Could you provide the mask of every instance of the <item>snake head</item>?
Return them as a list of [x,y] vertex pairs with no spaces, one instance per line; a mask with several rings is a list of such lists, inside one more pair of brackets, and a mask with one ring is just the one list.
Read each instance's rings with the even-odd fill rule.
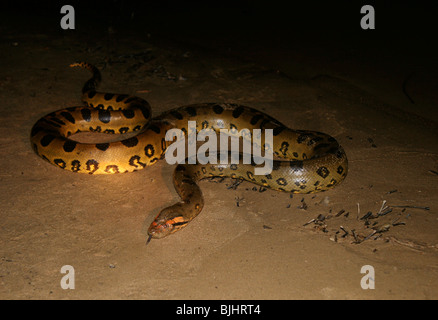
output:
[[163,238],[177,231],[187,225],[188,221],[182,216],[182,214],[175,210],[174,206],[163,209],[151,224],[148,230],[148,235],[149,233],[150,238],[158,239]]
[[170,220],[156,219],[151,224],[148,230],[148,233],[151,238],[158,239],[165,237],[174,232],[174,227]]

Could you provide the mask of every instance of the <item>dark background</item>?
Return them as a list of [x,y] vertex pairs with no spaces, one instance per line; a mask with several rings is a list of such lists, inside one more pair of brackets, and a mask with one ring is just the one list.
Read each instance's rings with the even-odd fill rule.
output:
[[[125,50],[119,46],[117,40],[126,40],[135,43],[150,43],[188,50],[194,48],[220,56],[252,61],[293,78],[308,78],[325,73],[344,78],[360,86],[365,85],[373,93],[387,102],[438,122],[438,114],[435,109],[438,85],[437,7],[434,1],[355,1],[263,1],[259,0],[215,1],[124,1],[120,0],[104,1],[75,1],[17,2],[0,2],[0,35],[8,35],[0,40],[13,39],[14,34],[33,33],[74,40],[84,44],[84,49],[102,40],[109,40],[105,48],[108,54],[117,51],[120,55]],[[423,94],[428,102],[414,107],[416,99],[406,95],[406,102],[383,97],[387,92],[398,90],[413,80],[426,89]],[[61,7],[68,4],[75,8],[75,30],[64,30],[60,27]],[[375,30],[363,30],[359,24],[363,15],[359,12],[364,5],[372,5],[375,10]],[[395,79],[378,84],[371,78],[394,75]]]
[[[263,1],[259,0],[215,1],[178,1],[168,0],[142,1],[90,1],[0,2],[0,41],[9,41],[16,35],[32,33],[73,40],[83,44],[84,48],[90,47],[101,41],[108,41],[104,49],[108,55],[116,51],[120,54],[129,49],[120,47],[118,41],[129,41],[133,44],[149,43],[186,50],[196,49],[208,54],[257,63],[273,70],[280,70],[282,74],[294,79],[311,78],[319,74],[328,74],[346,79],[360,86],[366,86],[369,91],[389,103],[433,121],[432,127],[438,126],[438,113],[436,109],[438,86],[437,5],[432,1],[356,1]],[[391,98],[387,93],[398,92],[414,82],[423,89],[421,94],[424,103],[417,103],[419,98],[406,95],[404,100]],[[68,4],[75,8],[75,30],[64,30],[60,27],[61,7]],[[375,10],[375,30],[363,30],[360,26],[362,15],[360,11],[363,5],[372,5]]]
[[[271,41],[289,35],[292,42],[295,37],[312,37],[313,41],[334,40],[347,44],[351,42],[384,42],[391,45],[401,42],[409,46],[421,45],[425,48],[435,43],[437,27],[437,12],[434,1],[390,1],[386,0],[376,1],[258,1],[174,1],[170,0],[140,1],[83,1],[9,2],[3,1],[0,5],[2,20],[0,26],[19,20],[22,27],[49,32],[62,32],[58,26],[61,18],[60,9],[63,5],[70,4],[76,9],[76,32],[90,32],[90,26],[95,34],[106,33],[109,25],[119,32],[140,33],[146,30],[155,32],[172,37],[189,33],[191,37],[204,36],[220,39],[227,37],[237,38],[241,40],[262,42],[268,39]],[[376,13],[376,29],[365,33],[360,27],[360,8],[366,4],[374,6]]]

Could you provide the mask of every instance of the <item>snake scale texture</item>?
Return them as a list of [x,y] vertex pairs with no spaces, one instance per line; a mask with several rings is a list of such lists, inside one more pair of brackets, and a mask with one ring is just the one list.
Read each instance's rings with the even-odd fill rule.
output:
[[[85,84],[82,90],[82,100],[85,106],[67,108],[50,113],[37,121],[31,131],[31,144],[36,154],[57,167],[77,173],[98,174],[111,174],[135,171],[151,165],[164,158],[165,153],[172,141],[165,141],[165,134],[170,129],[177,128],[187,133],[188,121],[196,121],[196,130],[211,128],[217,133],[222,129],[234,130],[249,129],[273,129],[273,153],[275,157],[271,173],[264,175],[254,175],[255,164],[178,164],[173,175],[173,183],[182,201],[162,210],[149,227],[149,238],[162,238],[184,227],[199,214],[204,205],[204,199],[197,182],[202,179],[212,177],[228,177],[245,180],[264,187],[280,191],[296,193],[311,193],[323,191],[333,188],[346,178],[348,167],[347,157],[344,150],[334,138],[321,132],[290,129],[275,119],[255,109],[233,104],[202,103],[185,106],[168,111],[152,119],[150,104],[139,97],[122,94],[103,93],[95,91],[101,80],[100,70],[90,64],[82,62],[70,65],[74,67],[81,67],[91,71],[92,76]],[[130,132],[138,132],[133,136],[124,140],[108,143],[81,143],[69,138],[73,134],[86,131],[114,134],[122,134]]]

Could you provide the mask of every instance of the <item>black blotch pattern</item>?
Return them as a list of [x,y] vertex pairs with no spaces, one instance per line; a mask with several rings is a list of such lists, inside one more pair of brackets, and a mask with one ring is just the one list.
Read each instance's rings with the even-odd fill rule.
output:
[[89,99],[91,99],[95,96],[97,92],[93,90],[89,91],[87,94]]
[[248,179],[252,180],[250,181],[255,181],[254,175],[251,171],[247,171],[247,175]]
[[80,169],[81,165],[79,160],[73,160],[71,163],[71,171],[76,172],[78,172]]
[[141,100],[137,98],[137,100],[134,96],[133,98],[129,98],[129,99],[125,101],[125,103],[129,103],[133,101],[135,101],[135,103],[130,104],[130,108],[133,109],[139,109],[143,115],[144,118],[148,120],[151,115],[151,110],[149,105],[145,100]]
[[327,187],[331,187],[335,185],[337,182],[337,180],[333,179],[332,179],[328,185],[327,183]]
[[289,144],[288,142],[284,141],[281,144],[280,152],[281,152],[283,156],[286,156],[288,150]]
[[140,161],[141,157],[137,155],[133,156],[132,156],[129,161],[130,166],[137,168],[140,166],[144,168],[146,165],[146,164]]
[[244,108],[242,106],[238,106],[240,107],[235,108],[232,113],[232,116],[235,118],[237,118],[241,116],[244,111]]
[[149,119],[149,118],[151,114],[149,105],[148,105],[146,101],[145,103],[137,105],[137,106],[140,110],[142,112],[143,116],[145,119]]
[[129,98],[124,102],[127,104],[131,103],[132,102],[137,100],[137,101],[140,99],[134,96],[133,96]]
[[105,169],[104,171],[108,173],[119,173],[119,169],[117,165],[108,165]]
[[213,107],[213,111],[217,114],[219,114],[223,113],[224,109],[222,106],[218,105],[214,105]]
[[188,116],[192,116],[192,117],[197,115],[197,112],[195,107],[189,106],[185,108],[185,111],[190,115]]
[[60,168],[65,169],[66,165],[65,161],[61,159],[54,159],[54,163],[60,167]]
[[51,126],[53,126],[59,128],[62,126],[58,124],[48,120],[49,119],[44,118],[42,119],[41,120],[41,121],[46,123],[50,125]]
[[108,101],[109,100],[111,100],[114,96],[114,94],[109,93],[105,93],[104,95],[104,99]]
[[340,165],[337,169],[337,173],[340,174],[342,174],[344,170],[345,169],[341,166]]
[[129,127],[123,127],[119,129],[119,132],[122,134],[127,133],[129,131]]
[[98,143],[100,144],[96,144],[96,148],[102,151],[106,151],[110,145],[109,143]]
[[145,147],[145,155],[150,158],[154,155],[155,151],[153,145],[149,144]]
[[41,140],[40,141],[41,145],[44,147],[48,146],[48,145],[57,137],[51,134],[46,134],[48,135],[43,136]]
[[116,101],[116,102],[120,102],[128,97],[128,95],[124,94],[119,94],[118,96],[117,94]]
[[39,126],[36,125],[32,128],[31,133],[31,137],[33,137],[38,133],[43,130],[45,129]]
[[138,138],[136,137],[132,137],[121,141],[121,143],[125,146],[129,148],[136,146],[138,143]]
[[295,185],[299,187],[299,188],[303,190],[304,188],[305,190],[307,181],[305,180],[299,180],[295,182]]
[[50,120],[62,126],[62,125],[66,125],[64,124],[66,123],[56,117],[51,117]]
[[344,154],[344,152],[340,150],[337,150],[336,155],[336,157],[340,159],[343,158]]
[[96,126],[96,128],[90,127],[89,126],[89,131],[92,132],[101,132],[102,130],[100,126]]
[[124,109],[126,110],[122,110],[123,115],[128,119],[132,119],[135,115],[135,114],[134,110],[130,109]]
[[285,128],[286,127],[280,126],[273,129],[273,135],[276,136],[282,132]]
[[282,185],[280,186],[284,186],[287,185],[287,181],[283,178],[280,178],[276,180],[277,184]]
[[111,134],[115,134],[115,131],[112,129],[106,129],[102,132],[104,133]]
[[263,118],[263,115],[259,114],[258,114],[254,116],[253,116],[250,121],[251,124],[254,125],[261,119]]
[[320,167],[317,171],[317,174],[323,178],[325,179],[329,174],[330,173],[328,169],[325,167],[324,166]]
[[177,172],[182,172],[186,170],[186,168],[184,166],[180,165],[178,165],[175,170]]
[[311,139],[310,139],[307,144],[309,146],[310,146],[314,144],[323,140],[323,138],[321,137],[315,137]]
[[86,170],[89,171],[89,174],[93,174],[94,172],[98,170],[99,166],[99,163],[95,160],[91,159],[86,162]]
[[231,170],[237,170],[238,169],[237,164],[231,164],[230,167]]
[[297,142],[300,144],[307,140],[310,136],[311,138],[311,135],[307,133],[302,133],[304,134],[300,134],[297,138]]
[[183,119],[183,115],[179,112],[175,110],[171,110],[173,111],[170,111],[170,114],[174,117],[179,120],[182,120]]
[[82,110],[81,108],[81,113],[82,117],[86,122],[90,122],[91,120],[91,110],[88,108],[83,108]]
[[204,120],[206,121],[203,121],[201,125],[201,129],[205,129],[208,128],[209,124],[208,121]]
[[156,125],[153,124],[149,126],[149,129],[156,133],[157,134],[159,134],[161,131],[161,129]]
[[264,129],[265,125],[271,121],[268,119],[263,119],[263,120],[260,124],[260,129]]
[[111,112],[108,110],[99,109],[98,113],[98,117],[101,122],[105,123],[109,123],[111,120]]
[[67,112],[63,111],[65,112],[61,112],[61,115],[67,120],[71,123],[75,124],[75,120],[71,113]]
[[72,140],[69,140],[65,141],[65,142],[63,146],[63,150],[66,152],[71,152],[76,148],[77,142],[76,142]]

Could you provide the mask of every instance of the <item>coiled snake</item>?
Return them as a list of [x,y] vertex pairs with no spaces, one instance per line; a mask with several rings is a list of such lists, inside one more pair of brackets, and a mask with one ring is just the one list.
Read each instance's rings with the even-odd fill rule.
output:
[[[151,118],[151,109],[148,102],[138,97],[121,94],[101,93],[95,90],[102,79],[99,70],[90,64],[81,62],[70,65],[85,68],[92,72],[92,76],[85,84],[82,90],[82,100],[86,106],[67,108],[53,112],[38,120],[31,130],[31,143],[34,150],[39,156],[60,168],[74,172],[93,174],[110,174],[135,171],[151,165],[163,158],[168,146],[173,142],[164,140],[166,131],[176,127],[187,133],[188,121],[196,121],[196,130],[210,128],[219,133],[219,129],[273,129],[273,155],[284,160],[274,160],[272,173],[264,175],[253,175],[255,164],[178,164],[174,172],[173,177],[174,186],[182,201],[164,209],[159,213],[148,229],[149,238],[162,238],[184,227],[201,212],[204,204],[204,199],[197,182],[206,177],[229,177],[246,180],[255,184],[276,190],[297,193],[312,193],[327,190],[336,186],[346,177],[348,168],[347,158],[343,149],[333,137],[320,132],[289,129],[277,120],[255,109],[233,104],[222,104],[210,103],[189,105],[165,112],[159,116]],[[69,138],[73,134],[84,131],[91,131],[112,134],[121,134],[134,131],[139,132],[135,136],[120,141],[94,144],[77,142]]]

